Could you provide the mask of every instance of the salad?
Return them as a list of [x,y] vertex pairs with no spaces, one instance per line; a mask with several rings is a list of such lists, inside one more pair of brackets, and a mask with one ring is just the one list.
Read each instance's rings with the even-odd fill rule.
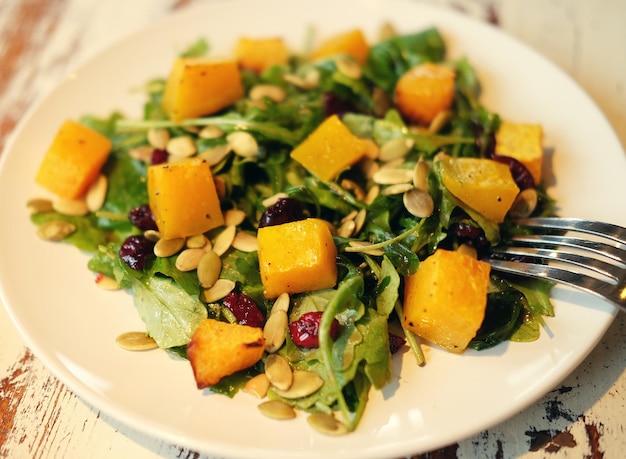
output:
[[541,185],[541,126],[504,120],[480,104],[480,82],[467,59],[447,60],[445,43],[436,27],[399,36],[387,25],[376,43],[369,43],[358,29],[348,31],[295,55],[280,38],[240,38],[232,57],[212,58],[207,41],[200,40],[175,59],[169,76],[146,82],[143,120],[129,119],[117,112],[105,119],[88,116],[63,122],[40,166],[36,181],[55,195],[54,200],[34,199],[28,203],[39,235],[46,240],[67,242],[92,255],[87,265],[102,288],[129,290],[146,330],[117,337],[121,346],[130,349],[160,348],[189,360],[198,387],[232,396],[242,390],[263,400],[258,407],[270,417],[284,419],[296,416],[294,409],[308,412],[311,426],[330,435],[356,430],[371,389],[381,389],[391,382],[393,353],[407,348],[420,366],[426,363],[420,347],[425,341],[455,353],[488,348],[506,340],[531,341],[539,337],[544,316],[553,315],[549,282],[494,274],[483,260],[490,248],[518,230],[514,217],[553,214],[553,203]]

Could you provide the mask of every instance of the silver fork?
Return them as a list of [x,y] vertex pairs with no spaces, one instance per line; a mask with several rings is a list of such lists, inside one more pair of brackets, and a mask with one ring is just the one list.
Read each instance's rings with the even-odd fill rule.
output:
[[[626,228],[603,222],[571,218],[528,218],[516,220],[517,225],[533,230],[531,235],[515,235],[501,245],[492,248],[492,253],[485,261],[489,262],[493,269],[507,273],[544,279],[574,287],[595,295],[626,311]],[[572,231],[578,235],[569,235]]]

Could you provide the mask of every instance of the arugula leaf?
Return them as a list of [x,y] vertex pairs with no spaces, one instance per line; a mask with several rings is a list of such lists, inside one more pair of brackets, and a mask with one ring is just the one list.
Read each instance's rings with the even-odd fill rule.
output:
[[436,28],[430,28],[417,33],[397,36],[381,42],[371,47],[364,73],[370,79],[378,86],[389,92],[394,88],[398,78],[410,68],[427,61],[438,62],[444,59],[446,52],[446,47],[442,37]]
[[190,295],[182,289],[170,278],[159,276],[150,276],[142,280],[130,277],[135,305],[140,316],[146,325],[146,331],[157,343],[160,348],[167,348],[185,345],[191,340],[191,336],[202,320],[207,318],[207,309],[198,299]]

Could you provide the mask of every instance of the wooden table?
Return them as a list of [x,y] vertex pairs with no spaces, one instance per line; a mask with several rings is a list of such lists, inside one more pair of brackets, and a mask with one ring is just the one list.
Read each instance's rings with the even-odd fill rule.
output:
[[[66,75],[71,68],[112,42],[143,26],[174,12],[210,0],[1,0],[0,10],[0,147],[4,145],[19,120],[32,105]],[[612,458],[623,457],[626,446],[624,431],[626,423],[626,314],[620,314],[600,344],[573,374],[535,404],[502,424],[444,449],[420,457],[437,457]],[[194,452],[144,435],[129,429],[82,402],[51,374],[25,346],[4,312],[0,307],[0,457],[20,458],[27,457],[103,458],[108,457],[155,458],[204,457]],[[552,2],[539,0],[433,0],[426,3],[444,4],[496,25],[538,50],[570,74],[592,96],[611,122],[622,143],[626,146],[626,0],[602,1],[580,0]]]

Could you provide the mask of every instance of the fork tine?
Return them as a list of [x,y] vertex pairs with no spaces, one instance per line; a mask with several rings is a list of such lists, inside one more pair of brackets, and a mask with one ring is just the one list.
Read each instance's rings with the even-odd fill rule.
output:
[[540,235],[535,234],[531,235],[517,235],[512,237],[511,241],[518,245],[536,247],[548,247],[552,248],[561,247],[565,247],[581,249],[587,251],[596,255],[605,256],[626,266],[626,251],[615,246],[600,242],[581,238],[567,236],[553,235]]
[[541,260],[571,264],[594,272],[611,279],[616,283],[619,279],[614,273],[615,265],[598,259],[562,250],[526,247],[519,249],[512,247],[498,247],[493,250],[494,255],[497,258],[503,255],[515,257],[530,257]]
[[536,228],[575,231],[594,235],[610,239],[621,244],[626,245],[626,228],[612,224],[603,222],[573,218],[547,217],[539,217],[535,218],[516,219],[516,223],[524,226]]
[[497,259],[489,259],[489,262],[494,269],[504,272],[517,275],[529,276],[535,278],[547,280],[571,286],[592,294],[604,300],[608,300],[614,305],[626,311],[626,303],[615,292],[615,286],[591,276],[572,272],[562,268],[557,267],[517,261],[512,261]]
[[[486,259],[491,265],[493,269],[507,273],[543,279],[565,284],[596,295],[626,311],[626,228],[608,223],[571,218],[554,218],[548,217],[520,219],[515,221],[517,225],[532,229],[532,234],[514,235],[502,245],[493,248],[490,256]],[[591,235],[587,238],[554,233],[576,232]]]

